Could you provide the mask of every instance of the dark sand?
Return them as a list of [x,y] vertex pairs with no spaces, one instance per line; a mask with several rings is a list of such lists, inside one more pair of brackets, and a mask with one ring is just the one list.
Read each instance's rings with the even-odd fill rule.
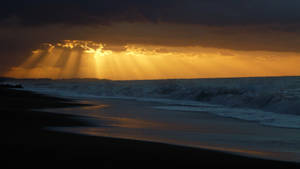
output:
[[76,167],[85,168],[119,168],[123,167],[140,168],[152,168],[156,167],[173,168],[177,167],[186,168],[205,168],[205,166],[230,166],[249,167],[247,166],[278,168],[300,168],[299,163],[294,163],[266,160],[240,156],[227,153],[208,150],[184,147],[164,144],[113,138],[97,137],[80,135],[49,131],[43,128],[50,126],[76,126],[87,125],[77,116],[64,115],[33,110],[31,109],[50,108],[73,106],[81,106],[72,101],[33,93],[32,92],[22,91],[0,86],[1,137],[1,162],[2,168],[72,168]]

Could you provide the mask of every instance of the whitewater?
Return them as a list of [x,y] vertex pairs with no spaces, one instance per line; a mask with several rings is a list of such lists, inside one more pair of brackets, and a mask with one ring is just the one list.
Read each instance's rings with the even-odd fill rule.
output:
[[58,80],[44,79],[7,79],[2,83],[22,84],[25,90],[29,90],[52,95],[71,98],[89,98],[98,99],[104,98],[131,99],[146,102],[159,102],[165,104],[162,106],[154,106],[153,109],[169,110],[173,111],[206,112],[220,116],[256,122],[267,126],[291,128],[300,128],[300,77],[258,77],[254,78],[233,78],[211,79],[182,79],[160,80],[117,81],[93,79],[62,79]]

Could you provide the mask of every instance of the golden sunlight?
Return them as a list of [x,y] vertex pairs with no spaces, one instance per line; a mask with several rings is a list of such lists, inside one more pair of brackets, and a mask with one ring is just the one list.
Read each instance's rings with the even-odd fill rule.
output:
[[298,53],[253,51],[236,51],[224,49],[197,47],[175,47],[144,45],[126,45],[122,51],[115,51],[106,49],[106,45],[89,41],[67,40],[60,43],[52,44],[43,44],[41,48],[33,51],[31,55],[19,66],[11,68],[5,75],[6,77],[25,78],[50,78],[54,79],[73,78],[93,78],[117,80],[131,80],[154,79],[189,78],[235,77],[264,76],[276,76],[299,75],[300,71],[298,68],[300,61],[300,57]]

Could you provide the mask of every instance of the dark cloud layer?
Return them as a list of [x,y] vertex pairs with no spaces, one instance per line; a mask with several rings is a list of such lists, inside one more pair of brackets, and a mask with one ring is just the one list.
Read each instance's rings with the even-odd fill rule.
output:
[[300,24],[300,11],[299,13],[300,4],[300,0],[209,0],[146,0],[148,1],[136,0],[72,0],[12,0],[5,2],[1,2],[0,12],[2,20],[12,17],[16,17],[22,24],[27,25],[58,24],[56,23],[71,24],[108,24],[112,22],[126,21],[129,22],[157,22],[182,23],[186,24],[190,23],[197,24],[220,25],[237,24],[268,24],[272,23],[283,24]]
[[126,0],[9,0],[11,1],[0,1],[0,74],[11,67],[20,63],[30,54],[31,50],[38,48],[40,43],[50,42],[68,39],[91,40],[106,43],[115,46],[125,45],[129,43],[180,46],[199,46],[240,50],[257,50],[287,52],[300,52],[299,46],[300,42],[300,0],[294,0]]

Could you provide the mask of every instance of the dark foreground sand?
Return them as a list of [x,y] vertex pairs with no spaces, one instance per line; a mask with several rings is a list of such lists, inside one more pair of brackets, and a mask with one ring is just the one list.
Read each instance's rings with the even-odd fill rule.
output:
[[208,168],[205,166],[230,166],[249,167],[290,168],[300,168],[300,164],[260,159],[239,156],[221,152],[162,144],[156,143],[99,137],[87,136],[49,131],[42,129],[47,126],[73,126],[88,125],[81,121],[80,117],[36,111],[31,109],[44,108],[51,108],[71,106],[81,106],[68,100],[37,94],[31,92],[15,90],[5,86],[0,86],[1,138],[1,168],[111,168],[121,168],[126,167],[137,168],[156,168],[158,167],[171,168],[179,167],[184,168]]

